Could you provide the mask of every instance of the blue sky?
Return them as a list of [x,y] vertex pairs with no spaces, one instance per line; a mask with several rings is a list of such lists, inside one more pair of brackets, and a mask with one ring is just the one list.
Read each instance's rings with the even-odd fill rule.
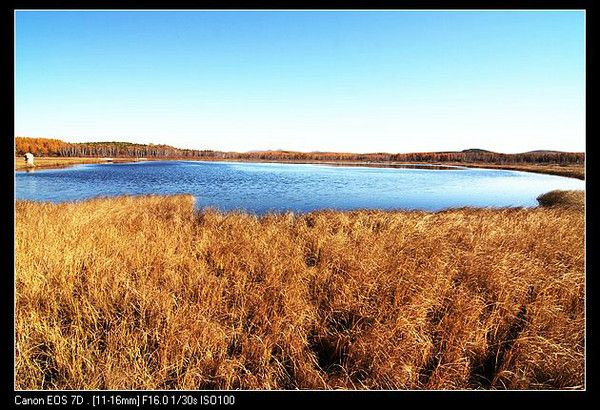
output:
[[110,12],[16,11],[15,133],[19,136],[54,137],[69,141],[118,140],[147,143],[165,143],[179,147],[244,151],[267,149],[285,149],[306,151],[395,152],[458,150],[477,147],[509,153],[540,149],[579,151],[585,150],[585,20],[584,11],[320,11],[286,12],[280,11]]

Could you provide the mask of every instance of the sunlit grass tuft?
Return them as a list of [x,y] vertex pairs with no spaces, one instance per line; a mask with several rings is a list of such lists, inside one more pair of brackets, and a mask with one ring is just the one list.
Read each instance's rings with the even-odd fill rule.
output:
[[554,190],[537,197],[539,204],[544,207],[560,207],[577,208],[584,209],[585,197],[584,191],[572,190]]

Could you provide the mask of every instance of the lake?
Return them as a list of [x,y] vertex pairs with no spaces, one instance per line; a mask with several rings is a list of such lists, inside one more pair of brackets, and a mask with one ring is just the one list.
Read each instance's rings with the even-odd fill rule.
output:
[[366,208],[439,210],[447,208],[470,206],[483,207],[526,207],[537,206],[536,196],[555,189],[585,189],[585,181],[557,176],[513,171],[466,168],[433,169],[425,168],[384,168],[298,164],[181,161],[150,161],[146,162],[78,165],[68,168],[16,172],[15,199],[58,202],[80,200],[102,196],[153,194],[193,194],[198,207],[212,207],[224,210],[239,209],[259,213],[270,211],[308,211],[327,208],[345,210]]

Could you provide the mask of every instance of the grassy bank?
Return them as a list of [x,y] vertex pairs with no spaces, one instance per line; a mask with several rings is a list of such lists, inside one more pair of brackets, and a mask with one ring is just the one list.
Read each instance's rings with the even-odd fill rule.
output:
[[[282,160],[276,161],[261,161],[257,160],[252,162],[289,163],[318,164],[345,166],[391,167],[416,166],[430,165],[442,167],[458,167],[499,169],[538,173],[569,177],[585,180],[585,168],[583,164],[509,164],[487,163],[459,162],[377,162],[371,161],[367,162],[355,161],[286,161]],[[227,161],[247,162],[247,161],[227,159]],[[182,160],[187,160],[183,157]]]
[[571,191],[559,190],[554,190],[539,196],[537,198],[539,204],[544,207],[565,208],[570,208],[584,210],[585,208],[585,195],[584,191],[570,190]]
[[487,163],[459,162],[437,162],[433,163],[421,162],[371,162],[349,161],[255,161],[258,162],[299,163],[323,164],[345,166],[393,167],[432,165],[442,167],[454,167],[481,168],[511,170],[518,171],[538,173],[575,178],[585,180],[585,168],[583,164],[570,164],[566,165],[556,164],[509,164]]
[[[583,165],[534,164],[525,164],[517,165],[486,163],[437,163],[440,165],[460,166],[478,168],[489,168],[513,170],[557,175],[581,179],[585,179],[585,169]],[[55,168],[66,167],[79,164],[96,163],[106,163],[106,161],[99,158],[83,157],[39,157],[35,159],[35,169]],[[252,162],[302,163],[325,164],[331,165],[350,166],[393,167],[405,165],[426,165],[429,163],[415,163],[375,162],[345,161],[267,161],[256,160]],[[24,170],[29,169],[22,157],[15,157],[15,170]],[[127,162],[136,161],[138,158],[115,158],[113,162]],[[147,160],[191,160],[188,158],[176,158],[154,159]],[[243,160],[227,159],[227,161],[248,162]],[[213,161],[222,161],[224,160],[213,159]]]
[[[538,173],[575,178],[585,180],[585,166],[581,164],[559,165],[561,164],[520,164],[516,165],[502,164],[482,164],[471,163],[467,164],[461,164],[464,166],[474,168],[479,168],[502,169]],[[456,165],[461,165],[457,163]]]
[[303,388],[457,389],[462,388],[583,388],[584,357],[584,218],[581,209],[559,207],[499,210],[465,209],[440,212],[322,211],[301,215],[283,214],[258,217],[242,213],[195,212],[192,197],[125,197],[55,205],[20,201],[16,205],[16,388],[122,389]]
[[[74,165],[101,163],[107,163],[107,161],[101,158],[85,157],[36,157],[34,161],[35,165],[34,169],[62,168]],[[25,170],[32,169],[32,167],[28,166],[22,157],[15,157],[15,170]],[[128,162],[135,161],[135,158],[118,158],[113,160],[116,162]]]

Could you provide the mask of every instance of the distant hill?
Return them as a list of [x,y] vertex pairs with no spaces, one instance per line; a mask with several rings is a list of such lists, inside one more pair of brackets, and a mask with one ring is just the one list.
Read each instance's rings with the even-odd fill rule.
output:
[[470,148],[462,151],[460,152],[467,153],[493,153],[493,151],[486,150],[482,149],[474,148]]

